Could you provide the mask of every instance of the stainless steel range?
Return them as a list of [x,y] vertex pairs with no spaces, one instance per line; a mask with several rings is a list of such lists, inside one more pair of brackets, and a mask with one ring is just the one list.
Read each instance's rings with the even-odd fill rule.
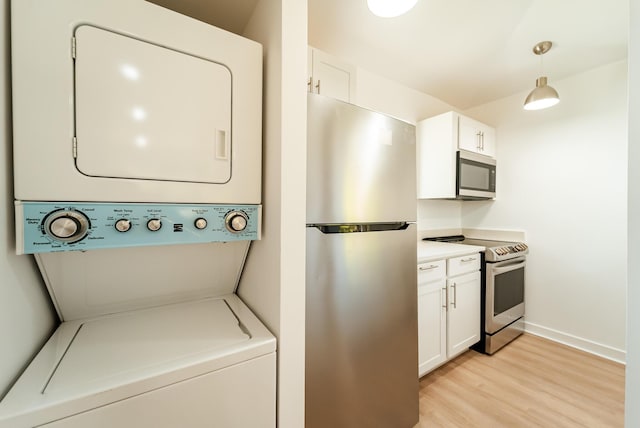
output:
[[525,270],[528,247],[525,243],[517,242],[472,239],[468,239],[461,235],[453,236],[434,238],[426,238],[425,240],[482,246],[486,247],[483,257],[482,270],[481,321],[483,329],[480,342],[472,348],[476,350],[491,355],[524,332],[525,298]]

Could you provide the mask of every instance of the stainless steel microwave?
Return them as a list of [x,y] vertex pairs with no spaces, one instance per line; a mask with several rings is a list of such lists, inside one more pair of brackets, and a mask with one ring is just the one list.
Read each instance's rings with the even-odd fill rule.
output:
[[495,198],[496,186],[496,163],[495,159],[482,155],[471,152],[460,150],[457,154],[456,196],[456,199],[468,200],[489,199]]

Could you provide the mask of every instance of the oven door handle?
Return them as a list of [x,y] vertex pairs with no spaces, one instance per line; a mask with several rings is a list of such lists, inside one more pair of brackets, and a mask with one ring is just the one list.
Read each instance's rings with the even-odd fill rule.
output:
[[524,268],[526,264],[526,261],[522,261],[514,264],[503,265],[499,267],[491,267],[490,272],[494,275],[496,275],[504,273],[522,268]]

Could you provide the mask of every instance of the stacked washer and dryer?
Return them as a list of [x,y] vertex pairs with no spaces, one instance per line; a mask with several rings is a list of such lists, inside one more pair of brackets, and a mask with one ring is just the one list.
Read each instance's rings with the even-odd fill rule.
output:
[[34,255],[61,323],[0,404],[0,427],[275,427],[276,340],[235,293],[251,241],[261,238],[261,146],[262,50],[259,44],[141,0],[13,0],[11,5],[15,208],[17,253]]

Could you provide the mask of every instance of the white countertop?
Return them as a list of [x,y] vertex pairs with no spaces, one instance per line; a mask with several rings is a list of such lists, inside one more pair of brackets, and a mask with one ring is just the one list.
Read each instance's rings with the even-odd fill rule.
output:
[[485,250],[484,246],[467,245],[452,243],[425,241],[420,240],[418,243],[417,259],[418,263],[427,262],[445,258],[456,257],[468,254],[481,252]]

